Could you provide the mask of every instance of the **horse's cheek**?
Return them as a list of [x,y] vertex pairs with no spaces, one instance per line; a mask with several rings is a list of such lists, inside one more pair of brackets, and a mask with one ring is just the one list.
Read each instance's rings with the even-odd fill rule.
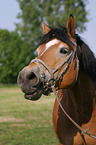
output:
[[75,61],[73,64],[70,64],[69,68],[65,74],[64,73],[62,81],[60,87],[61,88],[66,88],[70,86],[76,81],[77,69],[74,69],[75,63],[74,65]]

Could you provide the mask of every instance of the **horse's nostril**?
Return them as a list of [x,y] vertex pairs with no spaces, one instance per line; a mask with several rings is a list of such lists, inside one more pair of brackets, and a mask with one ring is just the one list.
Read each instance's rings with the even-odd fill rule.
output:
[[34,86],[35,86],[39,83],[39,79],[36,73],[32,72],[25,77],[30,81],[31,81],[31,85]]
[[35,78],[36,78],[36,77],[35,73],[31,72],[27,77],[30,81],[31,80]]

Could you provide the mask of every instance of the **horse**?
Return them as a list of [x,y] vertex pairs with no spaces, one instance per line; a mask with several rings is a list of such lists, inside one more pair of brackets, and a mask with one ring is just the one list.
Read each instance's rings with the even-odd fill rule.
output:
[[[37,49],[38,56],[30,62],[30,64],[22,69],[19,73],[18,77],[17,82],[21,89],[24,93],[25,98],[31,100],[38,100],[42,94],[47,95],[54,91],[57,97],[54,104],[53,113],[53,124],[56,135],[59,141],[59,145],[96,145],[96,59],[93,53],[89,47],[80,37],[75,31],[75,20],[72,14],[69,18],[66,27],[61,25],[55,28],[49,27],[43,22],[42,23],[43,30],[45,34],[43,36]],[[88,130],[85,129],[90,129]]]

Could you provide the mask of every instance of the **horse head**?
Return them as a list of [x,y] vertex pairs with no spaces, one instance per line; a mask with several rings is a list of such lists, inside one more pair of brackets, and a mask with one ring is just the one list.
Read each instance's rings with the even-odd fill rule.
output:
[[74,19],[72,15],[70,15],[66,28],[61,26],[58,28],[50,28],[47,26],[42,22],[42,25],[45,35],[42,37],[40,45],[37,49],[38,56],[37,57],[37,58],[32,60],[29,65],[23,68],[20,72],[18,76],[18,80],[17,81],[22,90],[25,94],[25,98],[31,100],[36,100],[40,98],[42,94],[48,95],[51,91],[52,93],[52,86],[54,86],[56,90],[63,88],[65,88],[71,86],[76,81],[78,76],[79,60],[77,54],[77,46],[75,38],[75,23]]

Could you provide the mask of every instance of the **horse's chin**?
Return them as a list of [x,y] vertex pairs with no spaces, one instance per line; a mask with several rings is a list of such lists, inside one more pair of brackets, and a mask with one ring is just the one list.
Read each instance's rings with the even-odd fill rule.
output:
[[41,96],[43,92],[43,91],[38,89],[38,90],[33,93],[25,93],[24,97],[29,100],[35,101],[39,99]]
[[46,95],[47,96],[51,94],[52,90],[50,89],[43,91],[43,95]]

